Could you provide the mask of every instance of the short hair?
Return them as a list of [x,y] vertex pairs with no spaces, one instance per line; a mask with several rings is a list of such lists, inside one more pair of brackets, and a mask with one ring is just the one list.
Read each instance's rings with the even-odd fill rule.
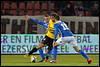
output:
[[54,12],[50,14],[50,16],[54,16],[58,15],[58,14]]
[[53,17],[57,20],[60,20],[60,16],[56,13],[51,13],[50,17],[51,16],[55,16]]
[[50,15],[46,14],[43,16],[47,17]]
[[56,15],[55,18],[56,20],[60,20],[60,16],[58,15]]

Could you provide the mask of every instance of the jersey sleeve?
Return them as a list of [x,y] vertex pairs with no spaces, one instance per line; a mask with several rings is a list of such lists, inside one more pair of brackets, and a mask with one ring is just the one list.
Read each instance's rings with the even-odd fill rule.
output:
[[58,24],[54,24],[54,41],[56,41],[56,37],[57,37],[59,31],[58,28]]
[[44,28],[48,28],[48,24],[43,21],[38,20],[34,18],[30,18],[32,21],[43,26]]

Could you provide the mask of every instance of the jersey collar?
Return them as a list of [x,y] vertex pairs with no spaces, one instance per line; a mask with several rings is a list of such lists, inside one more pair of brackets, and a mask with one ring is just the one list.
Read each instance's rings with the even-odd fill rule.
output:
[[55,22],[57,23],[62,22],[60,20],[58,21]]

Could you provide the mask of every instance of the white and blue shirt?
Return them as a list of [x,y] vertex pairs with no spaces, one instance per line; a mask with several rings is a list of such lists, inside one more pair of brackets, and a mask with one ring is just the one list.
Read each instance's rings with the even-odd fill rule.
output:
[[63,37],[69,36],[73,36],[73,34],[66,24],[62,21],[57,21],[54,25],[54,41],[56,41],[56,38],[59,31],[61,35]]

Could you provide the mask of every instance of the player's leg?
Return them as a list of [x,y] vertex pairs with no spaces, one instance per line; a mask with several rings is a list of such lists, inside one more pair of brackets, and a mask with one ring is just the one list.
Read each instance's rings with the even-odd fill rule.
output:
[[[39,49],[40,57],[41,55],[41,60],[38,62],[43,62],[45,58],[45,56],[42,49]],[[45,36],[42,40],[41,42],[46,45],[47,41],[47,37]]]
[[[41,49],[43,48],[39,49],[39,53],[41,58],[43,59],[41,60],[45,59],[44,52],[43,54],[43,49]],[[40,60],[39,62],[41,62]]]
[[43,43],[39,43],[39,45],[33,48],[28,54],[29,55],[30,55],[43,47],[44,47],[44,44]]
[[56,60],[57,54],[57,46],[54,46],[53,49],[54,54],[54,58],[52,59]]
[[43,46],[44,48],[44,44],[43,43],[39,43],[39,45],[34,47],[30,52],[24,55],[24,57],[27,57],[33,55],[31,54],[42,48]]
[[62,38],[63,37],[59,38],[56,42],[54,48],[53,46],[53,51],[54,57],[53,55],[53,60],[49,61],[52,63],[55,63],[56,62],[57,54],[57,46],[62,44],[63,43]]
[[[51,41],[54,41],[52,39],[47,36],[46,35],[44,39],[42,39],[42,43],[45,44],[45,46],[52,45]],[[47,54],[50,53],[51,50],[52,50],[52,47],[49,47],[50,48],[47,53]],[[39,62],[43,62],[45,59],[44,57],[42,57],[42,59]],[[42,54],[42,53],[41,53]],[[43,56],[43,55],[42,56]]]
[[[25,55],[26,56],[24,57],[29,56],[33,53],[37,51],[38,49],[40,53],[41,58],[44,59],[43,52],[41,48],[45,46],[44,43],[45,45],[46,39],[46,35],[39,44],[39,45],[33,48],[29,53]],[[39,49],[40,49],[41,50],[39,50]]]
[[46,52],[46,56],[45,61],[49,61],[48,60],[51,56],[53,47],[52,43],[53,44],[54,39],[48,38],[48,41],[46,45],[48,46],[48,50]]
[[87,61],[89,65],[92,61],[89,57],[84,51],[80,50],[78,46],[73,46],[73,48],[74,48],[76,52],[79,52]]
[[[42,59],[38,62],[43,62],[45,60],[45,56],[42,49],[39,50],[39,51],[41,58]],[[46,46],[48,38],[47,37],[46,35],[42,40],[41,43],[42,43]]]
[[[29,55],[30,55],[34,52],[35,52],[43,47],[44,47],[47,42],[48,38],[47,40],[47,36],[45,36],[39,44],[38,46],[33,48],[28,54]],[[43,51],[42,50],[38,51],[40,52],[43,57]]]
[[53,50],[53,60],[50,61],[50,63],[55,63],[56,62],[57,54],[57,46],[54,46],[52,52]]
[[51,56],[52,52],[52,49],[50,49],[51,47],[49,45],[46,51],[45,58],[45,62],[47,62]]
[[57,53],[57,46],[54,46],[53,49],[53,60],[50,61],[50,63],[56,63]]
[[86,53],[80,49],[77,45],[77,43],[74,37],[72,37],[70,43],[73,47],[75,51],[80,53],[88,62],[89,65],[92,61]]
[[45,36],[42,40],[37,47],[35,47],[27,54],[24,56],[30,56],[30,55],[38,50],[39,50],[40,56],[41,56],[41,60],[38,62],[43,62],[45,58],[43,52],[44,51],[40,48],[44,47],[47,42],[47,37]]

